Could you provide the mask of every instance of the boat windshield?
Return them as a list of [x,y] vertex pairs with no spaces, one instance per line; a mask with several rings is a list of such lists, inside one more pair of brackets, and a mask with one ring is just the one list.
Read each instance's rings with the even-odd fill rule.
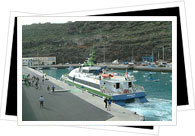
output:
[[97,71],[98,70],[89,70],[89,73],[93,73]]
[[97,71],[98,70],[87,70],[83,69],[82,72],[87,73],[93,73]]

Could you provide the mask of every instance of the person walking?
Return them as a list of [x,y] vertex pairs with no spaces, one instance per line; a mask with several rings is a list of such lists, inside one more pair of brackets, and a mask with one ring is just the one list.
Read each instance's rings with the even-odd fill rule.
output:
[[53,84],[52,88],[52,92],[54,95],[55,90],[55,86]]
[[50,86],[49,84],[47,88],[48,94],[50,94]]
[[84,86],[81,86],[82,93],[84,93]]
[[37,90],[38,88],[38,82],[37,80],[35,84],[36,88]]
[[44,80],[45,80],[43,76],[42,81],[43,86],[44,84]]
[[40,108],[43,108],[44,102],[44,97],[42,96],[40,96],[39,100],[40,104]]
[[38,77],[36,78],[37,82],[39,82],[39,78]]
[[106,109],[107,107],[108,100],[106,96],[104,100],[105,106]]
[[34,86],[34,85],[35,80],[33,76],[32,78],[32,86]]
[[102,93],[105,93],[105,88],[106,90],[105,84],[105,82],[102,86],[102,91],[101,89]]
[[111,98],[109,98],[108,101],[108,111],[111,111]]
[[73,83],[75,80],[75,75],[73,78]]

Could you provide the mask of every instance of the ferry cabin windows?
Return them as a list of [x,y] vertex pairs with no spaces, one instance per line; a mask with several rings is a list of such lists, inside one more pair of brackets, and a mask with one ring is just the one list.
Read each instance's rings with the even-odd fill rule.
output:
[[89,73],[93,73],[97,71],[98,70],[89,70]]
[[129,82],[128,84],[130,89],[132,86],[132,82]]
[[82,72],[84,73],[88,73],[88,70],[83,69]]
[[97,71],[98,70],[90,70],[82,69],[82,72],[85,73],[93,73]]
[[120,83],[116,83],[116,89],[119,89],[120,87]]

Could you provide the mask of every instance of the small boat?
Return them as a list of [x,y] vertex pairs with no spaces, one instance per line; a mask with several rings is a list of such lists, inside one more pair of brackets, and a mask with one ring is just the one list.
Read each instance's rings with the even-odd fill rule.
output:
[[56,70],[58,68],[54,67],[49,68],[52,70]]
[[38,68],[34,68],[37,70],[39,70],[37,71],[44,69],[40,67],[36,67]]
[[153,82],[159,82],[160,80],[161,79],[157,79],[153,80]]
[[157,73],[155,72],[149,72],[150,75],[155,74]]
[[148,79],[154,82],[159,82],[161,80],[159,79],[154,79],[151,77],[148,78]]
[[156,72],[146,72],[145,75],[151,75],[156,74]]
[[69,66],[67,69],[70,71],[71,71],[75,68],[73,66]]
[[169,73],[163,72],[160,73],[163,74],[167,74]]
[[138,71],[133,71],[133,73],[138,73]]
[[146,72],[145,75],[150,75],[150,73],[148,72]]

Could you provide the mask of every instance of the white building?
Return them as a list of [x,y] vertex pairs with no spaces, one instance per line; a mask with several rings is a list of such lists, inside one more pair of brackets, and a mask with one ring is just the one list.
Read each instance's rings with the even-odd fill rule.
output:
[[28,58],[22,58],[22,62],[23,66],[31,66],[46,65],[55,65],[56,63],[56,57],[30,57]]
[[33,62],[33,58],[22,58],[22,65],[25,66],[33,66],[34,65]]

